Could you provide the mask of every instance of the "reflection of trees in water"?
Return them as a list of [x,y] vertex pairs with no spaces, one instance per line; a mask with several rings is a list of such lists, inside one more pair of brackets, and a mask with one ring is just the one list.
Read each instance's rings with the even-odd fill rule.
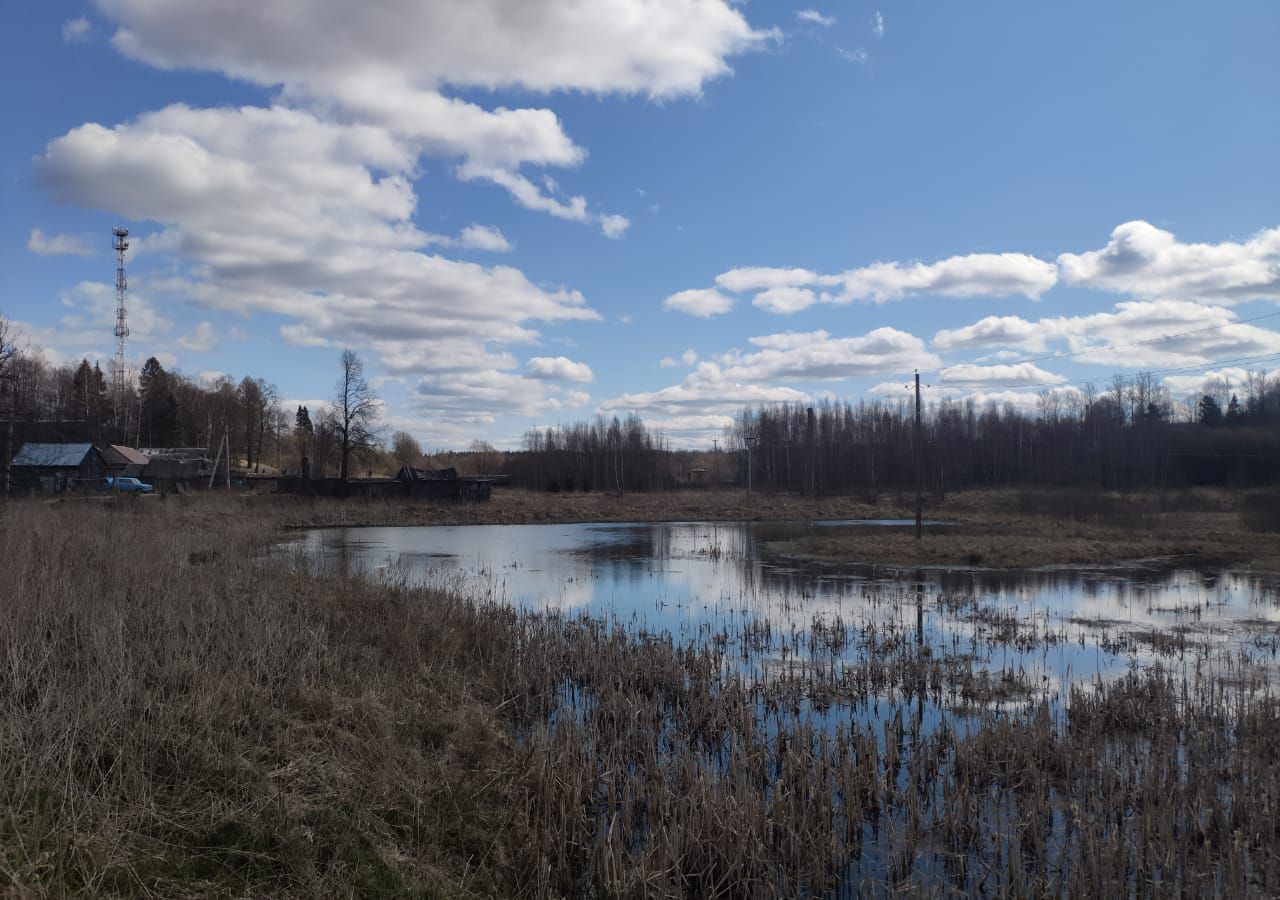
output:
[[[839,571],[767,564],[760,560],[760,543],[791,538],[816,527],[805,523],[662,523],[609,526],[548,526],[512,533],[499,525],[451,535],[446,559],[422,549],[435,546],[432,529],[417,529],[411,542],[394,528],[373,541],[368,530],[338,530],[308,535],[302,545],[317,555],[320,570],[342,577],[389,574],[407,583],[440,584],[440,573],[457,572],[454,588],[514,603],[622,614],[691,633],[726,623],[760,620],[803,634],[821,617],[855,623],[894,623],[913,643],[942,646],[959,641],[978,651],[994,627],[1012,633],[1059,631],[1080,647],[1098,648],[1127,629],[1166,630],[1174,626],[1213,627],[1239,637],[1236,619],[1271,619],[1280,614],[1276,585],[1253,575],[1149,566],[1124,569],[950,570],[855,566]],[[504,559],[495,569],[483,569],[481,559]]]

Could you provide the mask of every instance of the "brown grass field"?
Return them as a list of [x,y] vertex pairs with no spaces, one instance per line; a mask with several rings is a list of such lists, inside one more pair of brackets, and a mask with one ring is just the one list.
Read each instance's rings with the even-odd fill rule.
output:
[[[467,599],[354,580],[314,577],[293,561],[263,555],[288,528],[314,524],[855,516],[886,513],[851,502],[694,494],[644,498],[510,493],[487,507],[461,509],[301,503],[266,497],[116,498],[104,501],[14,502],[0,509],[0,894],[15,897],[736,897],[982,894],[1024,896],[1269,895],[1280,889],[1280,710],[1266,680],[1250,669],[1176,684],[1155,670],[1072,697],[1069,714],[1036,704],[1017,717],[981,710],[967,731],[929,730],[911,698],[980,709],[998,691],[977,688],[966,664],[926,654],[904,635],[869,634],[854,622],[820,634],[833,647],[864,647],[853,669],[814,669],[762,683],[725,679],[724,650],[627,635],[590,620],[478,606]],[[928,539],[940,563],[976,551],[995,562],[1144,555],[1221,546],[1193,533],[1196,520],[1250,543],[1233,551],[1262,559],[1262,549],[1219,495],[1181,500],[1195,511],[1138,509],[1151,536],[1117,542],[1135,524],[1060,524],[1031,497],[967,495],[929,512],[976,522],[974,534]],[[901,698],[896,719],[819,736],[795,701],[867,705],[887,691]],[[818,557],[906,561],[909,546],[895,538],[882,544],[804,548]],[[764,631],[722,636],[748,656]],[[1011,531],[1038,522],[1035,543]]]

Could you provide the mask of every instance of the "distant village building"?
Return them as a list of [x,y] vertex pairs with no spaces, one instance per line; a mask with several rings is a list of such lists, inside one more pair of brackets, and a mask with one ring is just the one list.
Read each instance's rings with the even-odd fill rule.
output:
[[102,451],[108,475],[122,475],[141,478],[149,461],[148,457],[137,450],[121,445],[109,445]]
[[140,448],[137,452],[148,461],[142,478],[162,493],[183,492],[191,489],[208,487],[211,483],[222,484],[226,474],[225,459],[215,469],[214,462],[209,459],[207,448]]
[[14,489],[24,491],[42,491],[57,493],[69,490],[96,486],[107,473],[107,463],[102,453],[90,443],[39,443],[27,442],[21,449],[10,465],[10,478]]

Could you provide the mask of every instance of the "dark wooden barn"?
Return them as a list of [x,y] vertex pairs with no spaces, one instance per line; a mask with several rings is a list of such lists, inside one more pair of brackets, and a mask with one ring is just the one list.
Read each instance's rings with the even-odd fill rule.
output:
[[101,452],[90,443],[39,443],[29,442],[24,445],[11,463],[11,483],[16,490],[58,492],[97,487],[107,472],[106,462]]

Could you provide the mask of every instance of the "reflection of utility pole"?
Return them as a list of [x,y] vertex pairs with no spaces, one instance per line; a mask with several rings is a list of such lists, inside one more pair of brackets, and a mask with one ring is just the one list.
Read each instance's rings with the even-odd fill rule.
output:
[[918,569],[915,574],[916,578],[916,641],[918,646],[923,646],[923,608],[924,590],[923,575]]
[[914,428],[916,499],[915,522],[915,536],[917,541],[922,540],[922,481],[923,467],[921,439],[921,402],[919,373],[916,369],[914,381],[915,397],[915,417]]

